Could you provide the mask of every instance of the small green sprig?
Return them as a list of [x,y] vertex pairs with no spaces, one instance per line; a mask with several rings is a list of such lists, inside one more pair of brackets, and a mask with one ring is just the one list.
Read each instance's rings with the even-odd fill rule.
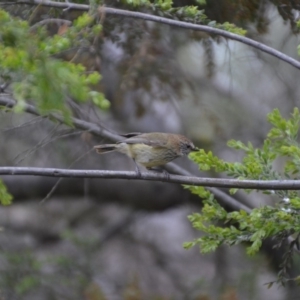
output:
[[3,205],[10,205],[12,201],[13,197],[12,196],[7,190],[6,186],[4,185],[2,180],[0,178],[0,203]]
[[24,21],[10,16],[7,12],[0,10],[0,74],[2,78],[6,78],[12,82],[13,93],[14,97],[17,101],[17,105],[14,111],[21,112],[27,100],[34,101],[41,114],[47,114],[53,112],[61,113],[67,122],[70,122],[71,111],[66,104],[66,100],[68,96],[79,102],[84,102],[91,100],[95,104],[102,109],[106,109],[110,106],[103,94],[92,89],[101,79],[101,75],[97,72],[88,73],[84,66],[61,60],[57,58],[59,54],[71,48],[81,47],[89,44],[89,41],[102,31],[101,25],[97,24],[92,16],[87,13],[82,14],[79,18],[74,21],[72,26],[66,26],[62,33],[50,36],[46,32],[43,27],[35,27],[34,30]]
[[[294,238],[293,246],[299,245],[300,221],[300,197],[298,191],[290,190],[272,190],[262,192],[271,195],[276,200],[274,206],[265,205],[254,209],[249,213],[242,210],[228,213],[218,204],[213,195],[203,187],[185,186],[189,190],[203,199],[203,207],[200,213],[194,213],[188,217],[194,227],[204,233],[204,236],[184,244],[185,249],[198,245],[203,253],[214,251],[221,245],[234,245],[246,242],[248,255],[254,255],[259,251],[264,240],[268,238],[275,238],[280,246],[289,237]],[[250,143],[246,144],[240,141],[230,140],[227,145],[234,150],[243,151],[244,155],[241,162],[226,162],[216,156],[210,151],[206,152],[203,150],[190,154],[190,158],[198,165],[200,170],[211,170],[224,173],[228,176],[239,179],[272,180],[276,179],[281,180],[293,178],[298,180],[300,168],[300,145],[298,141],[298,134],[300,123],[300,116],[299,109],[295,107],[289,119],[283,118],[278,109],[274,110],[266,117],[272,126],[261,147],[256,148]],[[286,264],[290,262],[294,247],[290,247],[285,255],[289,258],[283,261],[279,275],[279,280],[283,285],[286,280]],[[278,168],[276,162],[280,159],[282,167]],[[235,193],[238,189],[232,189],[231,193]],[[246,190],[250,193],[255,190]]]

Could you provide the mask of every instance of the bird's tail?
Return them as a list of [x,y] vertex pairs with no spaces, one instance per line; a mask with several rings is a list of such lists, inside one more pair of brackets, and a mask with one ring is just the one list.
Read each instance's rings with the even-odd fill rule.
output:
[[117,145],[115,144],[103,144],[105,145],[100,145],[94,146],[94,148],[98,154],[101,154],[111,152],[116,150],[117,149]]

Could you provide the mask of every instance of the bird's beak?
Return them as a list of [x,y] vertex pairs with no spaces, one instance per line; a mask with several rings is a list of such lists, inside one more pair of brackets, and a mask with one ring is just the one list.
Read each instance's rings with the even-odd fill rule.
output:
[[197,147],[194,147],[194,148],[190,150],[194,152],[201,150]]

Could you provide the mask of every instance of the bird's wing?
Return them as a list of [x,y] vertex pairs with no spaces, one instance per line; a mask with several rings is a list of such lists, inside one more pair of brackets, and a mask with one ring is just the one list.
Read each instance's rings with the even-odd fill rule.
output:
[[126,138],[129,138],[137,136],[143,134],[139,132],[131,132],[133,133],[120,134],[120,136],[122,136]]
[[141,136],[136,136],[138,137],[132,137],[124,140],[123,142],[127,143],[128,144],[139,144],[137,143],[148,145],[154,147],[160,148],[164,148],[166,145],[167,144],[166,141],[162,141],[158,139],[151,139],[145,138]]

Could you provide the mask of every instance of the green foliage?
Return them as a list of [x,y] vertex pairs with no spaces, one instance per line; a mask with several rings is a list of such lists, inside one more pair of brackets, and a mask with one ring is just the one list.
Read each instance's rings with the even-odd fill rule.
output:
[[[95,272],[99,271],[95,266],[95,257],[97,257],[101,248],[98,235],[90,236],[79,235],[70,230],[66,230],[61,234],[61,238],[68,244],[69,249],[76,249],[76,251],[62,251],[62,253],[45,253],[41,256],[36,254],[31,248],[22,248],[13,251],[11,250],[0,249],[1,268],[0,285],[1,295],[5,296],[5,299],[34,299],[36,295],[47,295],[48,299],[84,299],[84,294],[95,276]],[[80,252],[81,254],[80,259],[77,259]]]
[[2,275],[0,278],[0,284],[1,294],[7,296],[7,299],[13,299],[34,298],[33,295],[46,293],[49,299],[78,299],[78,295],[82,295],[92,280],[94,269],[92,255],[99,251],[99,245],[95,246],[98,239],[94,236],[94,244],[91,237],[88,244],[86,243],[73,233],[69,232],[68,235],[72,235],[73,239],[68,239],[69,243],[77,247],[78,251],[82,251],[82,259],[78,260],[74,258],[70,252],[68,255],[64,254],[56,255],[50,254],[39,258],[31,249],[20,249],[20,251],[10,251],[0,250],[0,256],[2,263],[1,267]]
[[154,6],[162,10],[167,10],[171,8],[172,8],[173,2],[172,0],[156,0],[152,1],[148,0],[122,0],[123,3],[129,5],[137,7],[144,6],[149,7]]
[[0,203],[3,205],[10,205],[13,197],[12,196],[7,190],[6,186],[3,183],[1,179],[0,180]]
[[[206,15],[205,16],[204,10],[199,10],[198,6],[189,6],[173,7],[173,0],[152,0],[154,1],[148,0],[123,0],[122,3],[132,6],[139,9],[144,8],[150,9],[152,13],[172,19],[176,19],[188,22],[195,23],[208,24],[209,22]],[[200,0],[198,5],[204,5],[206,1]]]
[[[1,277],[0,281],[0,285],[2,288],[2,291],[4,286],[6,289],[11,286],[15,295],[19,297],[23,297],[39,286],[41,284],[41,280],[39,274],[41,267],[40,263],[37,261],[29,251],[23,251],[22,254],[14,252],[5,252],[6,264],[5,271]],[[3,251],[1,251],[1,256],[2,258]]]
[[173,2],[172,0],[154,0],[154,5],[158,6],[159,8],[163,10],[167,10],[172,8]]
[[236,26],[236,25],[233,24],[228,22],[226,22],[217,26],[219,28],[230,32],[233,33],[243,36],[245,36],[247,32],[246,30]]
[[[289,237],[295,235],[293,245],[299,248],[300,218],[300,197],[298,191],[290,190],[271,190],[262,192],[270,195],[277,200],[274,206],[263,206],[253,209],[249,214],[243,210],[228,213],[218,204],[213,195],[202,187],[184,186],[193,193],[204,199],[201,213],[192,214],[189,218],[195,228],[203,232],[204,236],[184,244],[185,249],[196,245],[200,246],[201,252],[205,253],[213,251],[222,244],[230,246],[246,242],[248,255],[253,255],[257,253],[266,238],[276,238],[279,246]],[[200,170],[213,170],[217,172],[222,172],[231,177],[239,179],[272,180],[299,179],[300,163],[300,145],[298,141],[298,132],[300,124],[300,116],[299,109],[295,108],[289,119],[283,118],[278,109],[267,115],[267,119],[272,126],[265,140],[260,148],[255,148],[251,143],[245,144],[240,141],[230,140],[227,145],[233,149],[245,152],[241,162],[225,162],[212,154],[203,150],[190,154],[190,158],[199,165]],[[278,276],[281,283],[286,282],[286,266],[290,261],[294,247],[290,247],[286,253],[286,258],[282,265],[282,269]],[[280,158],[282,167],[280,170],[277,163]],[[246,192],[253,192],[252,189]]]
[[97,84],[101,78],[100,74],[96,72],[89,74],[83,66],[69,62],[63,61],[57,58],[62,51],[66,51],[72,47],[80,47],[89,45],[89,41],[101,32],[101,25],[96,24],[93,17],[85,13],[78,18],[71,27],[66,26],[61,33],[51,36],[41,27],[34,26],[30,28],[27,22],[10,16],[7,12],[0,10],[0,76],[10,83],[13,89],[13,94],[18,103],[16,107],[16,111],[22,111],[23,106],[28,100],[35,101],[37,107],[43,115],[53,112],[59,112],[65,117],[66,121],[70,121],[71,111],[66,103],[66,99],[70,97],[79,102],[84,102],[91,100],[101,108],[104,109],[108,108],[109,104],[102,94],[91,89],[91,86]]

